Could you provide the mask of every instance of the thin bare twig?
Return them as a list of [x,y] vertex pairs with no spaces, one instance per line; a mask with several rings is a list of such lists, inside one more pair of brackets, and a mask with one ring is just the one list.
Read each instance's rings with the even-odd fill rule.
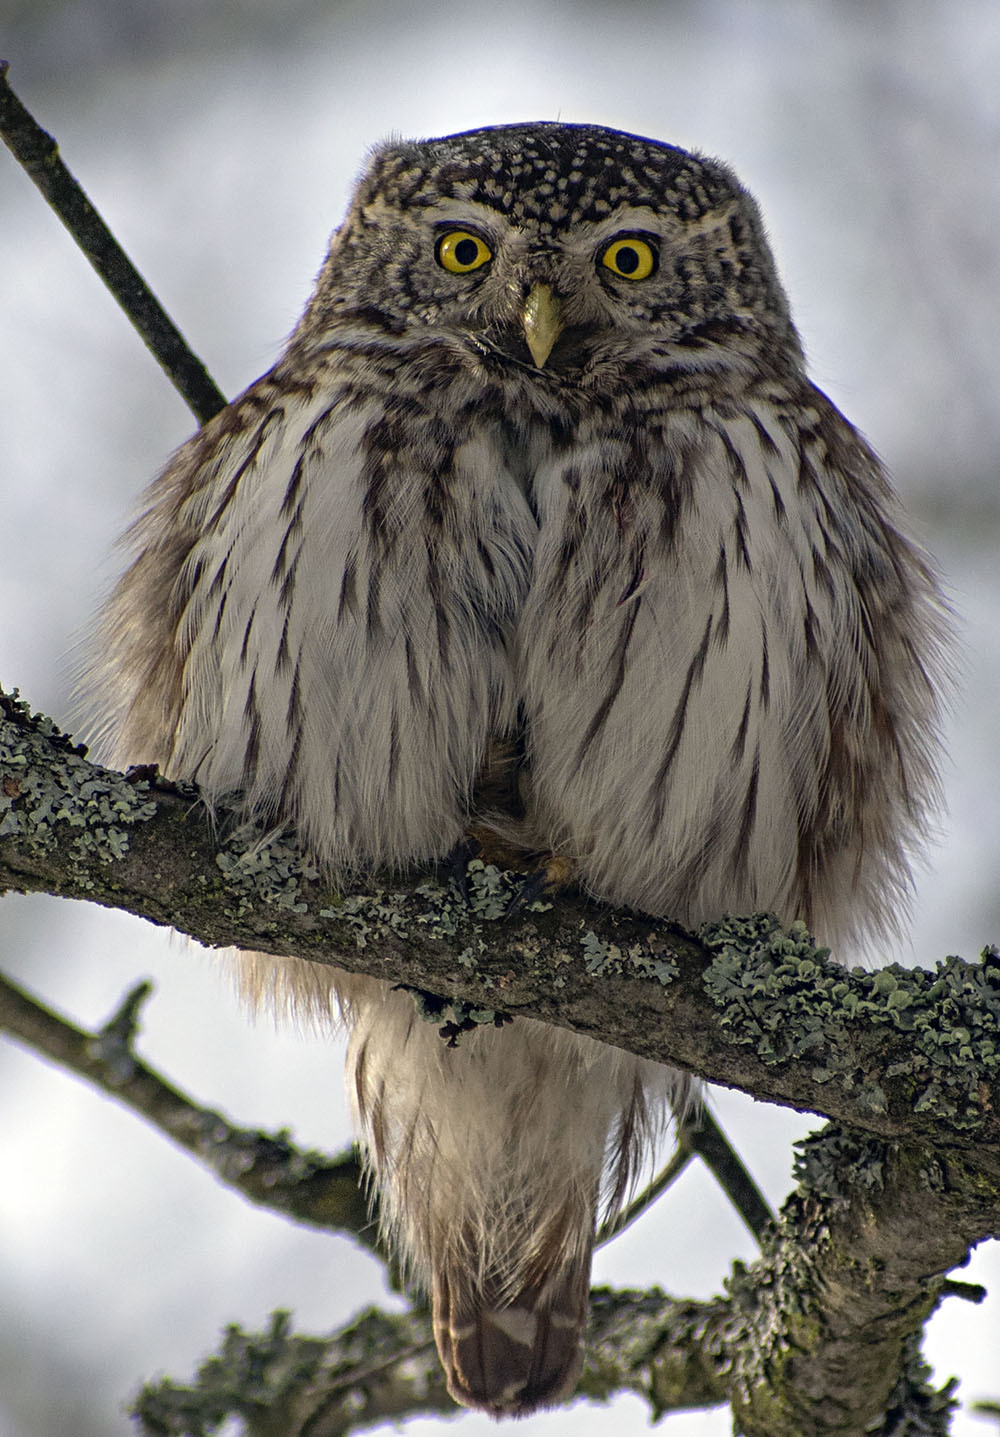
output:
[[301,1223],[346,1234],[374,1252],[378,1252],[377,1225],[359,1185],[362,1174],[360,1160],[353,1150],[333,1158],[296,1148],[286,1136],[237,1127],[217,1111],[200,1106],[142,1062],[132,1048],[138,1011],[152,989],[148,983],[137,984],[103,1027],[90,1033],[58,1014],[0,974],[0,1032],[4,1031],[87,1081],[143,1117],[207,1167],[226,1184],[257,1205],[270,1208]]
[[682,1128],[682,1141],[696,1154],[700,1156],[728,1197],[746,1226],[759,1244],[767,1227],[776,1221],[775,1215],[748,1170],[707,1107],[703,1105]]
[[61,220],[200,423],[204,423],[226,406],[227,400],[215,384],[201,360],[192,351],[62,159],[55,139],[41,128],[11,88],[7,80],[8,64],[0,61],[0,136]]
[[595,1246],[602,1247],[617,1237],[635,1222],[677,1180],[693,1159],[693,1151],[684,1145],[679,1136],[677,1147],[669,1160],[646,1187],[613,1219],[602,1226],[596,1235]]
[[677,1146],[670,1159],[638,1196],[598,1232],[596,1244],[602,1246],[611,1241],[634,1223],[680,1176],[695,1156],[700,1156],[724,1191],[748,1229],[759,1244],[767,1227],[776,1221],[775,1215],[747,1169],[706,1106],[702,1105],[678,1121]]

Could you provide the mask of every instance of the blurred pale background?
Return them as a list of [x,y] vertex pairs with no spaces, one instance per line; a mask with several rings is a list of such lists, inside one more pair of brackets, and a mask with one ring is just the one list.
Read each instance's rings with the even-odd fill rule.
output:
[[[427,135],[528,118],[603,122],[727,158],[762,202],[817,381],[879,447],[946,574],[964,627],[963,687],[950,728],[949,815],[921,877],[909,962],[976,951],[999,934],[997,793],[1000,393],[1000,9],[995,0],[855,0],[851,3],[745,0],[599,6],[547,0],[487,6],[328,0],[0,0],[0,49],[20,90],[226,393],[234,394],[271,363],[302,305],[367,146],[386,134]],[[112,1437],[130,1430],[124,1405],[143,1375],[187,1377],[230,1319],[258,1327],[275,1306],[292,1307],[299,1330],[324,1331],[384,1295],[377,1267],[349,1247],[250,1208],[131,1116],[9,1043],[0,1050],[0,1434],[4,1437]],[[108,550],[146,481],[193,426],[188,414],[27,179],[3,151],[0,173],[0,678],[64,721],[72,646],[116,568]],[[299,1141],[335,1151],[347,1138],[337,1053],[330,1043],[247,1025],[207,955],[127,917],[54,901],[7,898],[0,906],[0,962],[82,1023],[99,1024],[136,977],[156,980],[140,1044],[146,1058],[195,1096],[246,1123],[291,1127]],[[751,1243],[709,1179],[691,1170],[674,1193],[597,1261],[595,1280],[708,1296]],[[983,1308],[950,1301],[932,1324],[927,1349],[939,1381],[957,1372],[965,1402],[1000,1393],[1000,1265],[996,1247],[980,1250],[964,1276],[993,1285]],[[721,1117],[776,1204],[789,1190],[790,1142],[816,1123],[720,1093]],[[533,1419],[520,1429],[550,1436],[647,1430],[647,1410],[626,1398],[610,1409],[581,1407]],[[672,1437],[706,1437],[731,1430],[723,1410],[666,1419]],[[963,1411],[954,1432],[972,1437],[990,1425]],[[479,1416],[461,1417],[465,1437],[496,1430]],[[406,1431],[424,1437],[438,1424],[413,1422]]]

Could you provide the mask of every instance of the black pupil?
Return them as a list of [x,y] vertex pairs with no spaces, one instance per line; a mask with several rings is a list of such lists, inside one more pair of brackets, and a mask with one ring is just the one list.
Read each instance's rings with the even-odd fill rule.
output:
[[623,246],[616,251],[615,262],[618,269],[624,274],[631,274],[639,267],[639,255],[635,248],[628,246]]
[[454,256],[458,264],[464,266],[470,266],[474,264],[478,256],[478,243],[472,238],[463,238],[455,245]]

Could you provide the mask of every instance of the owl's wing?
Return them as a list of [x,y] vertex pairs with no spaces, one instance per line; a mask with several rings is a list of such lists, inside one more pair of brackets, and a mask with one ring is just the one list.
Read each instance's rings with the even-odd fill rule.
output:
[[926,562],[899,531],[890,493],[873,454],[823,396],[810,389],[802,406],[782,412],[764,402],[723,418],[709,411],[637,418],[629,437],[610,445],[583,435],[571,468],[560,459],[535,478],[542,525],[519,649],[536,817],[549,844],[579,859],[585,880],[599,895],[693,925],[728,912],[770,910],[815,924],[824,941],[889,922],[907,876],[903,841],[918,823],[933,787],[934,692],[921,656],[934,655],[942,608]]
[[137,558],[111,598],[101,621],[102,666],[90,685],[109,698],[104,727],[116,761],[158,762],[169,775],[196,781],[209,796],[241,792],[249,808],[270,819],[295,822],[319,856],[334,868],[415,859],[446,851],[460,835],[467,797],[490,734],[504,730],[510,705],[505,638],[525,586],[534,524],[516,484],[505,485],[487,445],[464,442],[416,401],[385,400],[377,372],[351,373],[348,361],[329,350],[307,378],[286,359],[181,449],[150,492],[150,506],[130,534]]

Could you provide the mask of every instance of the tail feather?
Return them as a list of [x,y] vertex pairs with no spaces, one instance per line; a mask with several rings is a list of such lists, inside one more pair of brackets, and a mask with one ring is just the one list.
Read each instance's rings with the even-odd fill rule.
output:
[[491,1302],[488,1295],[469,1290],[461,1274],[457,1278],[447,1270],[435,1273],[433,1291],[433,1315],[435,1336],[451,1395],[464,1406],[481,1409],[496,1418],[522,1415],[559,1401],[573,1389],[581,1369],[588,1308],[590,1251],[541,1286],[525,1288],[500,1303]]
[[430,1289],[436,1338],[451,1393],[457,1401],[499,1417],[525,1414],[564,1398],[579,1376],[588,1310],[590,1259],[598,1216],[619,1206],[655,1137],[658,1119],[681,1084],[677,1074],[581,1036],[521,1018],[502,1030],[481,1027],[452,1049],[417,1015],[410,996],[367,980],[345,1000],[354,1019],[349,1062],[351,1096],[379,1193],[381,1222],[412,1280]]

